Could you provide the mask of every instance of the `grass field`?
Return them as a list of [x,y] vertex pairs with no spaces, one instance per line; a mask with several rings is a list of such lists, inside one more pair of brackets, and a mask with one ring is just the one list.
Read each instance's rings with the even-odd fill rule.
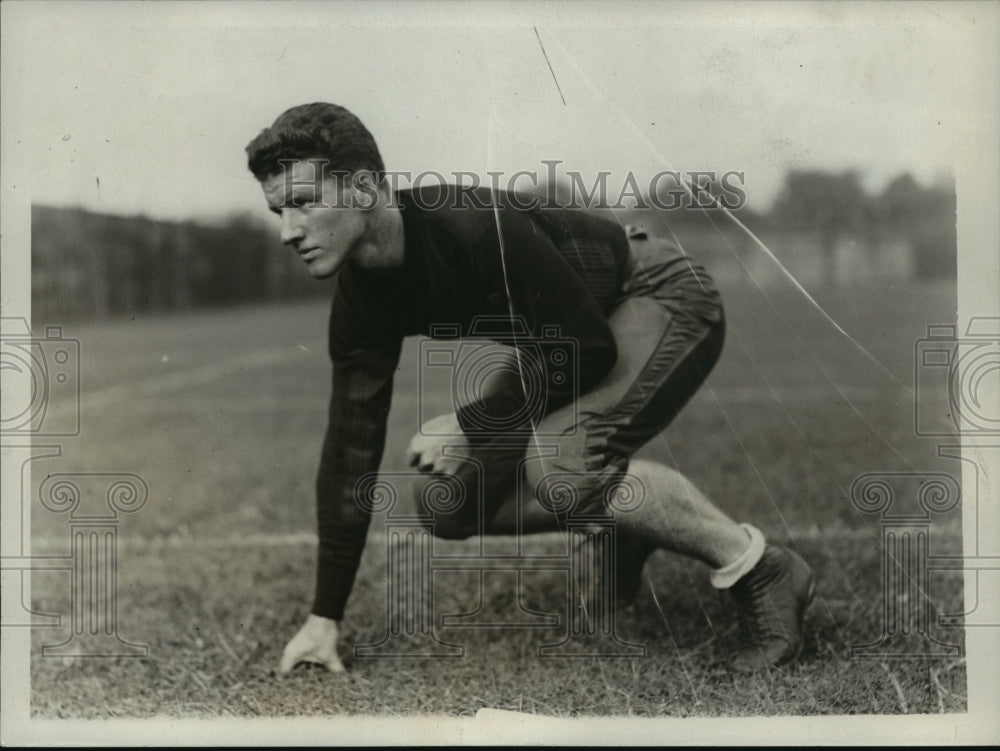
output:
[[[468,716],[485,707],[549,715],[712,716],[958,712],[966,706],[964,660],[921,658],[933,644],[916,632],[891,647],[910,658],[851,659],[850,646],[876,641],[882,631],[881,518],[860,513],[850,502],[850,483],[863,472],[958,472],[957,461],[937,458],[935,441],[914,435],[914,344],[931,324],[954,321],[954,292],[948,285],[875,285],[819,295],[820,303],[880,364],[873,362],[793,291],[724,290],[730,323],[726,353],[707,385],[666,433],[641,452],[683,470],[726,511],[798,550],[816,571],[819,592],[807,616],[807,642],[801,662],[792,668],[751,676],[731,675],[724,663],[733,623],[698,564],[660,551],[650,560],[640,600],[618,616],[618,634],[647,648],[643,659],[538,659],[538,645],[556,640],[566,627],[436,629],[438,638],[466,646],[462,659],[354,659],[352,645],[377,642],[385,632],[385,522],[377,516],[344,624],[340,649],[347,673],[301,668],[282,681],[273,674],[284,644],[308,613],[313,583],[314,483],[329,387],[324,302],[243,308],[63,326],[65,334],[82,342],[82,434],[63,443],[63,456],[34,462],[36,484],[47,472],[132,472],[150,486],[149,503],[120,522],[118,629],[123,639],[149,645],[149,659],[49,659],[38,656],[41,645],[65,640],[69,625],[33,631],[32,710],[36,717],[258,716],[439,713]],[[488,574],[460,571],[435,575],[434,617],[473,610],[481,599],[483,621],[510,620],[515,592],[511,575]],[[383,471],[406,471],[402,453],[418,422],[416,344],[409,341],[398,376]],[[561,571],[524,573],[524,605],[558,615],[567,593]],[[68,520],[36,505],[32,508],[35,552],[66,552]],[[36,572],[33,603],[40,612],[69,613],[68,573]],[[930,598],[938,612],[962,612],[961,575],[932,573]],[[960,518],[953,512],[934,518],[930,546],[935,553],[961,553]],[[564,542],[549,534],[525,542],[532,553],[559,553]],[[933,637],[961,646],[962,631],[934,627]],[[478,549],[471,541],[439,543],[444,554]],[[448,383],[442,378],[434,389],[435,408],[447,405]],[[920,409],[943,409],[938,395],[922,395]],[[889,594],[904,609],[906,593]]]

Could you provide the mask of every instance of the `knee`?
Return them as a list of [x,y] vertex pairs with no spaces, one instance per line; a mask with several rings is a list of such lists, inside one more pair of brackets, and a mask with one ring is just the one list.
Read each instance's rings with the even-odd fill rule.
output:
[[721,298],[714,286],[705,286],[698,289],[689,301],[689,313],[697,319],[699,325],[705,332],[703,340],[711,348],[716,347],[720,349],[725,336],[726,326],[726,319],[725,312]]
[[465,540],[479,533],[479,529],[464,520],[446,515],[439,515],[432,517],[427,517],[423,523],[425,528],[434,536],[440,539],[451,540]]
[[650,483],[673,485],[685,483],[685,478],[679,471],[660,463],[642,459],[632,459],[628,465],[628,474],[645,484]]
[[725,313],[722,300],[713,280],[701,266],[691,265],[686,276],[677,282],[677,290],[676,301],[681,303],[682,310],[680,312],[694,317],[707,329],[709,338],[722,337],[725,331]]
[[680,472],[663,464],[646,460],[632,459],[629,464],[626,481],[634,487],[627,489],[629,493],[641,494],[644,498],[651,496],[671,498],[690,498],[693,492],[693,487],[688,479]]
[[475,485],[461,475],[443,474],[421,476],[414,489],[415,501],[422,523],[433,535],[442,539],[457,540],[467,539],[479,532],[479,493]]
[[717,298],[715,304],[715,311],[709,326],[709,330],[708,339],[712,348],[715,352],[715,359],[720,354],[724,343],[726,331],[726,322],[724,309],[721,301]]
[[611,480],[609,476],[603,473],[581,472],[577,473],[557,472],[528,474],[528,483],[540,505],[546,510],[559,515],[591,513],[598,511],[603,507],[604,494]]
[[698,339],[691,356],[704,376],[708,374],[720,358],[726,338],[726,319],[721,300],[713,289],[710,294],[706,293],[700,304],[692,307],[690,312],[692,316],[691,329]]

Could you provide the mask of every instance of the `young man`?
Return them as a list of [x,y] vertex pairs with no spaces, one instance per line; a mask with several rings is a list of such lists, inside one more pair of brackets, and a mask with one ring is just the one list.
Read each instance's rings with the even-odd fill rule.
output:
[[[516,534],[557,530],[568,515],[601,513],[613,516],[619,534],[627,538],[615,570],[619,596],[634,595],[648,553],[660,547],[695,557],[710,566],[713,587],[729,590],[743,638],[730,655],[733,669],[750,671],[791,662],[802,651],[802,619],[814,588],[808,566],[793,552],[766,543],[757,528],[733,522],[679,473],[658,463],[630,459],[638,448],[662,431],[701,384],[721,352],[724,324],[721,303],[708,274],[672,245],[629,239],[618,225],[577,210],[533,205],[522,197],[455,187],[392,191],[375,140],[359,120],[341,106],[319,103],[290,108],[248,145],[249,168],[261,183],[270,209],[281,217],[281,240],[297,252],[315,278],[337,277],[328,333],[334,384],[317,485],[319,548],[315,596],[311,615],[283,652],[281,673],[304,661],[342,670],[336,651],[338,631],[365,542],[370,515],[356,498],[359,480],[379,470],[392,385],[404,336],[438,334],[443,323],[458,337],[482,336],[482,321],[501,322],[491,337],[510,346],[509,366],[492,367],[488,382],[454,411],[426,423],[410,442],[409,459],[427,478],[461,483],[464,501],[456,507],[425,509],[435,535],[458,539],[479,533]],[[644,501],[624,514],[607,501],[625,483],[645,494]],[[571,342],[558,365],[548,362],[547,344]]]

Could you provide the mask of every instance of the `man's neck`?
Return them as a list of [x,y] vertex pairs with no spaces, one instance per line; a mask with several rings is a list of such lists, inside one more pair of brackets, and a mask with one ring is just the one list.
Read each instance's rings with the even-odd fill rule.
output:
[[387,270],[402,267],[405,257],[405,240],[403,219],[399,207],[391,204],[381,204],[371,212],[369,228],[370,238],[369,245],[370,251],[363,266],[375,270]]

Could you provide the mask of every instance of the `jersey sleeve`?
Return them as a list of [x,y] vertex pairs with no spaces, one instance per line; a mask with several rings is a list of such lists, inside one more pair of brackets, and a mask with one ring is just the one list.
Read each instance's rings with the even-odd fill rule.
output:
[[[507,299],[513,323],[511,335],[506,338],[518,348],[521,377],[508,377],[502,387],[457,410],[458,419],[465,433],[486,433],[515,413],[531,414],[531,409],[521,409],[525,402],[543,403],[546,413],[565,405],[595,386],[613,366],[617,358],[617,347],[605,315],[581,278],[563,257],[548,234],[540,230],[527,212],[501,211],[498,227],[480,237],[476,249],[484,275],[498,286]],[[545,393],[532,393],[539,388]]]
[[316,486],[318,535],[319,541],[315,594],[312,613],[335,620],[342,619],[347,600],[353,586],[370,522],[370,511],[359,496],[358,483],[366,474],[378,471],[384,449],[387,418],[391,401],[393,377],[399,360],[402,339],[386,339],[376,346],[354,347],[344,350],[331,345],[333,379],[327,429],[323,445]]

